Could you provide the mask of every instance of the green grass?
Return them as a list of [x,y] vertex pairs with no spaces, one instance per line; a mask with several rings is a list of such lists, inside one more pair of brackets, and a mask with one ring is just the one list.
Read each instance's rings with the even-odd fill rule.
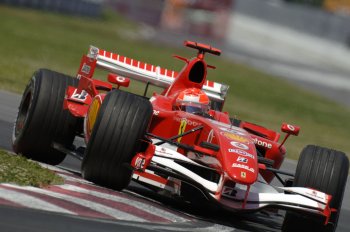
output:
[[20,185],[32,186],[37,187],[43,187],[54,184],[63,184],[63,179],[57,175],[52,171],[41,167],[38,163],[30,161],[23,157],[18,155],[13,155],[1,150],[0,151],[0,183],[14,183]]
[[[145,41],[140,39],[137,26],[111,13],[106,14],[105,18],[98,20],[59,15],[31,10],[17,9],[0,6],[0,53],[2,57],[0,61],[0,84],[1,88],[17,92],[22,91],[34,70],[43,67],[59,71],[74,76],[80,63],[81,54],[86,54],[89,44],[150,63],[172,69],[179,70],[183,64],[170,58],[172,54],[187,56],[195,54],[191,50],[170,48]],[[253,122],[278,131],[282,122],[292,123],[301,126],[301,132],[298,138],[292,137],[287,141],[288,158],[296,159],[302,148],[308,144],[316,144],[341,150],[350,155],[350,145],[347,141],[350,137],[350,110],[318,96],[302,90],[280,79],[258,71],[248,66],[238,64],[216,57],[208,56],[208,63],[218,66],[216,70],[209,70],[208,79],[226,83],[230,85],[229,95],[226,103],[225,110],[241,119]],[[138,88],[135,84],[134,88]]]

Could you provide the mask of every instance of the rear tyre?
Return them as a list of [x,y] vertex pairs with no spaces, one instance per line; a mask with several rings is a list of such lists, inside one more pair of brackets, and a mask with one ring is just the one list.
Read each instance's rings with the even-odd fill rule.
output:
[[32,159],[42,162],[54,165],[61,163],[67,155],[52,148],[52,142],[56,142],[68,147],[72,145],[75,135],[75,128],[77,120],[66,110],[63,110],[63,102],[67,86],[77,86],[78,80],[74,78],[52,71],[44,69],[39,69],[34,75],[28,84],[23,94],[15,124],[13,129],[12,142],[14,153],[20,153],[26,157]]
[[102,104],[93,128],[91,136],[87,146],[86,152],[82,164],[82,174],[85,179],[110,188],[121,190],[129,184],[132,174],[132,169],[130,165],[131,161],[134,156],[140,149],[141,141],[144,137],[153,112],[151,103],[146,99],[131,93],[115,90],[107,94]]
[[282,231],[315,231],[328,232],[335,231],[336,229],[341,207],[344,192],[348,174],[349,165],[349,161],[346,155],[342,152],[330,149],[312,145],[307,145],[301,153],[297,167],[293,186],[298,187],[309,187],[324,192],[333,196],[329,207],[336,209],[338,212],[332,212],[332,214],[328,224],[324,226],[324,219],[305,215],[298,214],[291,212],[287,212],[282,228]]

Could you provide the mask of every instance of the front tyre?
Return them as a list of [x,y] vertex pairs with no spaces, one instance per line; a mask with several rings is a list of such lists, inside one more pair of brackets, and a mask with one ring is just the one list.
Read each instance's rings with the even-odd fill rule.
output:
[[114,90],[107,94],[101,106],[94,124],[91,136],[88,143],[82,165],[82,174],[85,179],[110,188],[121,190],[127,186],[131,180],[132,170],[130,163],[135,154],[140,150],[141,141],[144,137],[153,112],[151,103],[147,99],[124,91]]
[[330,149],[312,145],[308,145],[302,150],[298,163],[293,186],[298,187],[306,187],[315,189],[326,193],[332,195],[332,199],[330,203],[330,207],[335,209],[338,211],[332,213],[328,224],[324,226],[324,220],[310,216],[298,214],[291,212],[287,212],[282,228],[282,231],[307,231],[330,232],[335,231],[336,229],[339,216],[349,169],[349,161],[346,155],[342,152]]
[[13,149],[15,153],[20,153],[26,157],[32,159],[42,162],[54,165],[61,163],[67,155],[52,148],[52,143],[56,142],[68,147],[72,145],[75,135],[76,119],[67,110],[63,110],[63,102],[67,86],[77,86],[78,80],[63,74],[44,69],[40,69],[34,73],[34,75],[29,82],[23,94],[18,113],[13,129],[12,142]]

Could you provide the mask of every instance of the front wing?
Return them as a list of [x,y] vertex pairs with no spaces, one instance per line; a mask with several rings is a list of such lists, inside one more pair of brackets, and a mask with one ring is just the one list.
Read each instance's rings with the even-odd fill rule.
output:
[[268,184],[261,178],[251,186],[236,184],[234,187],[225,185],[228,178],[225,172],[221,173],[219,178],[212,180],[205,178],[192,170],[189,166],[206,169],[209,171],[214,171],[206,166],[202,165],[170,148],[165,145],[159,146],[155,146],[154,152],[147,167],[138,167],[134,160],[139,160],[144,158],[140,153],[134,158],[132,164],[135,169],[133,176],[133,180],[166,190],[173,195],[181,195],[181,183],[185,182],[195,187],[199,190],[206,196],[208,200],[216,202],[226,208],[237,211],[256,211],[267,207],[298,211],[320,215],[325,217],[325,224],[327,224],[332,211],[329,206],[332,197],[322,192],[313,189],[298,187],[274,187]]

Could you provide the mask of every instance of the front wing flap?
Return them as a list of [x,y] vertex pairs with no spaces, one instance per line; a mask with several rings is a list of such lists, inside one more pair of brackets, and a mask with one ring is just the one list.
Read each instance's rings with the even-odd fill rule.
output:
[[[223,172],[218,183],[206,179],[189,169],[181,165],[182,161],[190,164],[199,166],[205,168],[209,168],[194,161],[172,149],[167,148],[163,146],[155,146],[154,154],[149,167],[162,167],[157,170],[164,170],[168,175],[172,173],[176,175],[166,178],[157,174],[148,168],[143,171],[137,170],[134,173],[133,178],[138,181],[153,185],[158,188],[168,190],[174,194],[178,194],[181,187],[181,181],[185,181],[193,185],[202,191],[209,200],[215,201],[226,208],[239,211],[253,211],[262,209],[267,207],[274,208],[280,208],[290,210],[306,212],[321,215],[326,218],[325,222],[327,224],[332,211],[329,206],[332,196],[326,194],[322,192],[313,189],[298,187],[274,187],[260,181],[250,186],[238,184],[234,186],[225,186],[225,179],[228,176]],[[266,185],[265,191],[261,191],[262,185]],[[285,192],[277,192],[277,188]]]
[[241,185],[236,185],[235,189],[224,186],[223,196],[220,200],[220,203],[227,207],[235,209],[252,210],[257,210],[268,207],[273,208],[280,208],[288,210],[301,211],[321,215],[326,218],[325,223],[326,225],[333,210],[330,207],[331,196],[322,192],[312,189],[300,187],[276,187],[274,188],[284,190],[284,193],[278,192],[249,192],[248,196],[245,199],[246,187]]

